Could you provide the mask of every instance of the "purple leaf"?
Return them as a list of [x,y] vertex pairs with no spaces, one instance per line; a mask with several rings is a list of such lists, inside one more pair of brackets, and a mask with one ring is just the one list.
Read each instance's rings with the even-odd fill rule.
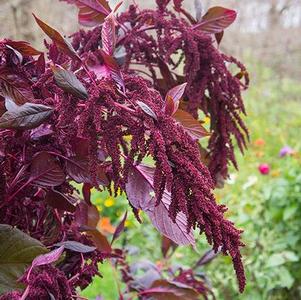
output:
[[96,64],[94,65],[88,65],[88,69],[93,72],[94,72],[97,78],[100,79],[110,77],[110,73],[111,74],[110,70],[106,65]]
[[[187,233],[187,220],[185,215],[181,212],[179,212],[176,218],[176,222],[174,223],[169,216],[168,212],[169,206],[171,202],[170,193],[165,190],[161,201],[159,205],[155,207],[156,199],[150,194],[154,192],[153,185],[154,168],[143,165],[135,166],[136,171],[131,171],[126,188],[126,193],[131,204],[138,209],[142,209],[147,213],[157,230],[177,244],[182,245],[190,244],[194,246],[195,242],[192,230]],[[141,201],[135,194],[135,192],[142,196]]]
[[20,106],[13,106],[15,107],[10,106],[10,110],[4,113],[0,118],[0,128],[19,129],[31,129],[39,126],[52,114],[53,110],[52,108],[41,104],[26,103]]
[[54,76],[54,77],[56,84],[66,92],[72,94],[72,95],[81,99],[86,99],[88,98],[88,94],[85,87],[84,86],[77,78],[74,73],[63,68],[59,66],[53,66],[52,69]]
[[157,120],[157,116],[153,110],[146,104],[144,102],[138,101],[136,102],[139,107],[149,116],[156,120]]
[[112,56],[115,50],[116,40],[116,31],[115,26],[116,21],[114,16],[111,12],[111,14],[107,16],[104,23],[102,27],[102,35],[101,33],[102,41],[102,48],[105,53],[111,56]]
[[183,83],[183,84],[177,86],[168,91],[165,98],[165,113],[170,116],[172,116],[178,109],[180,101],[184,93],[187,83]]
[[109,55],[105,52],[102,50],[100,50],[100,52],[104,61],[106,69],[103,70],[103,75],[109,75],[122,90],[124,93],[125,91],[125,87],[122,72],[121,74],[120,68],[117,62],[113,56]]
[[195,265],[195,267],[202,266],[209,263],[211,261],[219,255],[220,251],[220,248],[218,252],[216,252],[213,250],[208,250],[198,261]]
[[64,246],[62,246],[48,253],[41,255],[38,256],[33,260],[30,268],[27,275],[27,282],[29,279],[30,275],[33,268],[38,266],[50,264],[57,261],[60,257],[62,254],[64,250]]
[[30,135],[31,139],[34,140],[38,140],[43,137],[48,136],[52,134],[53,134],[53,130],[51,129],[51,125],[47,124],[41,124],[40,126],[31,130]]
[[33,158],[30,171],[30,181],[42,186],[57,186],[61,184],[65,181],[65,175],[57,159],[52,155],[46,152],[40,152]]
[[196,290],[189,286],[185,284],[179,282],[164,280],[166,279],[159,279],[154,282],[150,288],[141,292],[140,291],[140,295],[149,295],[153,296],[156,300],[196,300],[200,299],[200,295]]
[[121,221],[116,228],[115,232],[114,232],[111,244],[113,244],[113,243],[120,235],[123,231],[125,227],[125,222],[127,218],[127,212],[126,212],[123,217]]
[[145,166],[143,174],[139,169],[138,171],[137,167],[133,167],[129,172],[128,181],[126,185],[126,191],[128,199],[133,207],[146,211],[150,209],[150,208],[154,206],[154,200],[150,193],[153,193],[153,188],[146,179],[145,174],[150,172],[150,177],[154,176],[153,175],[153,169]]
[[202,18],[199,23],[194,26],[193,28],[197,30],[202,30],[202,31],[210,34],[214,34],[219,33],[232,24],[235,20],[237,16],[237,15],[236,11],[229,9],[228,9],[221,7],[213,7],[208,10],[208,11]]
[[71,250],[77,252],[83,253],[87,253],[92,252],[96,250],[96,247],[85,245],[79,242],[75,241],[63,241],[65,242],[61,242],[54,245],[55,247],[59,247],[63,246],[66,249]]

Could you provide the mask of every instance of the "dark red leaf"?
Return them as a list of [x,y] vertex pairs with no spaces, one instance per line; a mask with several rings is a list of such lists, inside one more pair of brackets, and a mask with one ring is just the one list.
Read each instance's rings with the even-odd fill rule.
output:
[[157,120],[157,116],[153,110],[145,103],[141,101],[138,101],[136,102],[139,107],[149,116],[156,120]]
[[91,193],[92,185],[88,184],[89,183],[84,183],[82,188],[82,192],[84,200],[88,205],[92,205],[91,200]]
[[177,122],[178,122],[183,126],[185,130],[191,137],[191,138],[196,140],[210,135],[210,133],[203,127],[201,122],[193,118],[193,116],[184,110],[178,109],[174,115],[173,116]]
[[38,58],[36,62],[36,66],[37,70],[40,74],[43,74],[45,72],[45,68],[46,66],[44,54],[42,52]]
[[19,129],[31,129],[39,126],[52,114],[53,110],[52,108],[41,104],[26,103],[21,106],[15,105],[13,109],[9,110],[3,114],[0,118],[0,128]]
[[187,83],[183,83],[183,84],[177,86],[168,91],[165,98],[165,113],[170,116],[172,116],[177,110],[179,106],[180,101],[185,91],[185,89],[187,85]]
[[93,252],[96,248],[97,247],[88,246],[76,241],[63,241],[65,242],[61,242],[54,245],[55,247],[59,247],[64,246],[65,249],[71,250],[76,252],[85,253]]
[[29,279],[31,272],[32,268],[43,265],[50,264],[57,261],[60,257],[62,254],[64,250],[64,246],[62,246],[48,253],[41,255],[40,255],[34,259],[28,272],[27,276],[27,280]]
[[54,208],[65,211],[71,212],[75,212],[76,208],[75,206],[76,202],[76,200],[70,196],[69,197],[66,195],[57,191],[53,190],[49,190],[46,195],[45,198],[45,202],[46,200],[47,204]]
[[77,207],[77,212],[76,210],[75,218],[76,222],[80,227],[91,239],[94,243],[98,250],[103,252],[110,253],[112,249],[110,244],[106,237],[96,228],[99,221],[100,217],[99,213],[97,209],[94,205],[89,205],[82,201]]
[[78,79],[75,75],[74,73],[59,66],[52,66],[51,68],[53,72],[55,81],[58,86],[68,93],[71,93],[72,95],[81,99],[86,99],[88,98],[88,94],[85,87],[84,86]]
[[[128,182],[126,185],[126,191],[129,201],[135,208],[139,209],[143,207],[148,207],[144,211],[148,214],[154,226],[164,235],[179,245],[195,244],[194,237],[192,231],[187,233],[187,220],[185,215],[181,212],[178,213],[175,224],[170,218],[168,212],[169,206],[171,202],[171,194],[165,190],[161,201],[159,205],[155,207],[156,200],[152,194],[154,193],[153,184],[154,168],[143,165],[135,166],[136,171],[130,171]],[[139,202],[138,198],[134,194],[136,192],[143,197]]]
[[165,83],[166,81],[167,86],[174,86],[175,84],[175,80],[168,66],[162,59],[158,59],[158,66],[163,79],[164,79]]
[[100,219],[100,217],[99,213],[97,209],[94,205],[88,205],[88,204],[84,202],[80,202],[77,206],[76,214],[75,215],[75,219],[77,224],[85,229],[87,229],[94,230],[96,227]]
[[80,24],[84,26],[94,26],[98,25],[102,23],[107,15],[111,12],[111,10],[107,1],[105,0],[62,0],[72,4],[76,4],[79,9],[78,19]]
[[80,60],[80,58],[68,40],[63,37],[60,33],[48,25],[38,18],[33,14],[34,17],[36,21],[39,26],[50,39],[55,43],[59,50],[60,50],[64,53],[72,58],[76,58]]
[[65,180],[65,175],[57,159],[52,155],[44,151],[37,154],[33,159],[31,164],[30,173],[30,181],[42,186],[49,186],[51,187],[61,185]]
[[115,27],[116,21],[115,17],[111,12],[106,18],[104,23],[102,27],[102,35],[101,33],[102,41],[102,48],[105,53],[111,56],[112,56],[115,50],[116,40],[116,31]]
[[[89,161],[87,157],[83,158],[78,156],[75,156],[66,161],[66,170],[69,176],[78,183],[88,183],[92,184],[93,182],[89,169]],[[98,166],[97,167],[97,179],[96,177],[97,184],[105,186],[109,184],[108,177],[107,179],[106,172],[106,168],[100,165]]]
[[158,280],[156,280],[152,285],[150,289],[145,290],[142,292],[140,292],[140,295],[151,295],[153,300],[198,300],[200,299],[200,295],[196,290],[189,286],[188,285],[173,281],[169,281],[162,279]]
[[28,42],[24,41],[7,41],[6,44],[17,50],[19,52],[24,56],[31,56],[40,55],[42,52],[38,50],[37,50],[31,46]]
[[220,44],[224,35],[224,31],[222,31],[220,32],[215,34],[215,36],[218,46]]
[[5,102],[4,101],[0,101],[0,116],[2,116],[6,111]]
[[88,141],[90,141],[86,138],[80,137],[76,137],[71,141],[72,149],[74,156],[79,156],[77,157],[83,158],[87,157],[89,153],[89,145]]
[[113,244],[113,243],[120,235],[123,231],[125,227],[125,222],[127,218],[127,212],[126,212],[123,217],[121,221],[116,228],[115,232],[114,232],[111,244]]
[[1,94],[6,98],[8,97],[14,101],[17,105],[21,105],[26,103],[27,102],[31,102],[34,98],[30,85],[22,78],[15,74],[8,72],[1,72],[0,76],[1,88]]
[[219,33],[231,25],[235,20],[237,16],[237,15],[236,11],[229,9],[228,9],[221,7],[213,7],[208,10],[208,11],[202,18],[199,23],[194,26],[193,28],[197,30],[202,30],[202,31],[210,34],[214,34]]
[[89,237],[91,238],[94,243],[96,247],[99,251],[107,253],[111,253],[112,251],[112,249],[110,244],[107,239],[99,230],[95,229],[94,230],[90,230],[86,232]]
[[163,255],[163,257],[167,257],[168,252],[170,249],[174,249],[173,250],[177,248],[177,244],[176,244],[171,240],[165,236],[162,236],[161,241],[161,251]]

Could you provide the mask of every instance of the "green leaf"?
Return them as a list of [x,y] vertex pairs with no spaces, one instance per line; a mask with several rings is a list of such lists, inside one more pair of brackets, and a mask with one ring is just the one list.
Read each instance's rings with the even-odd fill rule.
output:
[[41,254],[48,252],[47,248],[44,247],[42,243],[19,230],[9,225],[4,224],[0,224],[0,294],[13,290],[22,288],[22,284],[17,283],[17,279],[23,274],[25,270],[32,262],[35,257]]
[[290,251],[282,251],[284,252],[274,254],[269,257],[267,263],[267,267],[274,267],[282,265],[288,262],[295,262],[299,260],[299,258],[294,252]]
[[295,280],[294,278],[287,268],[283,267],[281,267],[278,273],[280,278],[280,283],[281,287],[290,289],[293,285]]
[[297,212],[298,208],[297,204],[294,205],[290,206],[289,206],[284,209],[283,216],[283,220],[286,221],[288,220]]

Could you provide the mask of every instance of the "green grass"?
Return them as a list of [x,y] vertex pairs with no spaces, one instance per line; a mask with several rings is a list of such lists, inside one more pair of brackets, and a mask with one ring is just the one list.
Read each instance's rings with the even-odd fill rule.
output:
[[99,295],[100,295],[106,300],[114,299],[118,299],[118,289],[117,284],[115,278],[116,274],[111,265],[109,261],[107,261],[102,264],[99,264],[99,272],[101,273],[102,277],[96,276],[95,277],[92,284],[85,289],[81,294],[81,296],[88,298],[90,300],[94,299]]

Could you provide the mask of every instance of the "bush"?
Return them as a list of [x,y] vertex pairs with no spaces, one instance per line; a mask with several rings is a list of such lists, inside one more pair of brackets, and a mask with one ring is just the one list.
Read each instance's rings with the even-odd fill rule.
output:
[[[98,263],[110,257],[121,271],[125,288],[120,292],[120,299],[133,293],[142,299],[170,296],[179,299],[196,299],[202,294],[205,298],[212,293],[205,280],[197,277],[193,268],[186,270],[180,269],[175,273],[167,269],[149,279],[147,284],[141,284],[139,272],[135,274],[125,258],[126,249],[113,248],[113,244],[124,229],[127,213],[116,228],[110,244],[99,228],[99,212],[91,202],[91,189],[106,190],[111,196],[125,192],[135,216],[140,223],[140,211],[144,211],[161,234],[165,235],[166,252],[176,244],[195,245],[193,230],[197,229],[206,236],[213,249],[209,255],[220,252],[231,257],[241,293],[245,286],[245,276],[240,252],[242,231],[235,228],[232,222],[223,217],[227,207],[217,204],[212,191],[228,176],[228,163],[238,167],[234,155],[233,136],[242,152],[245,148],[248,132],[239,114],[245,112],[240,91],[248,86],[248,76],[243,64],[221,53],[214,45],[214,38],[220,43],[224,29],[234,21],[236,12],[219,7],[211,8],[200,20],[196,20],[186,12],[179,1],[174,1],[175,12],[166,7],[170,1],[157,1],[157,10],[141,10],[132,4],[127,11],[116,16],[119,5],[112,11],[106,1],[88,2],[67,0],[79,6],[79,23],[95,28],[86,32],[82,30],[72,35],[72,45],[58,32],[34,15],[36,22],[53,42],[47,44],[47,62],[44,54],[22,41],[1,40],[1,69],[0,74],[2,98],[0,123],[1,157],[1,226],[0,231],[2,264],[11,263],[9,268],[1,267],[1,299],[52,299],[71,299],[77,297],[77,288],[85,289],[98,272]],[[211,120],[207,130],[198,118],[200,112]],[[226,66],[231,62],[238,70],[236,75],[232,75]],[[210,135],[207,147],[198,141]]]

